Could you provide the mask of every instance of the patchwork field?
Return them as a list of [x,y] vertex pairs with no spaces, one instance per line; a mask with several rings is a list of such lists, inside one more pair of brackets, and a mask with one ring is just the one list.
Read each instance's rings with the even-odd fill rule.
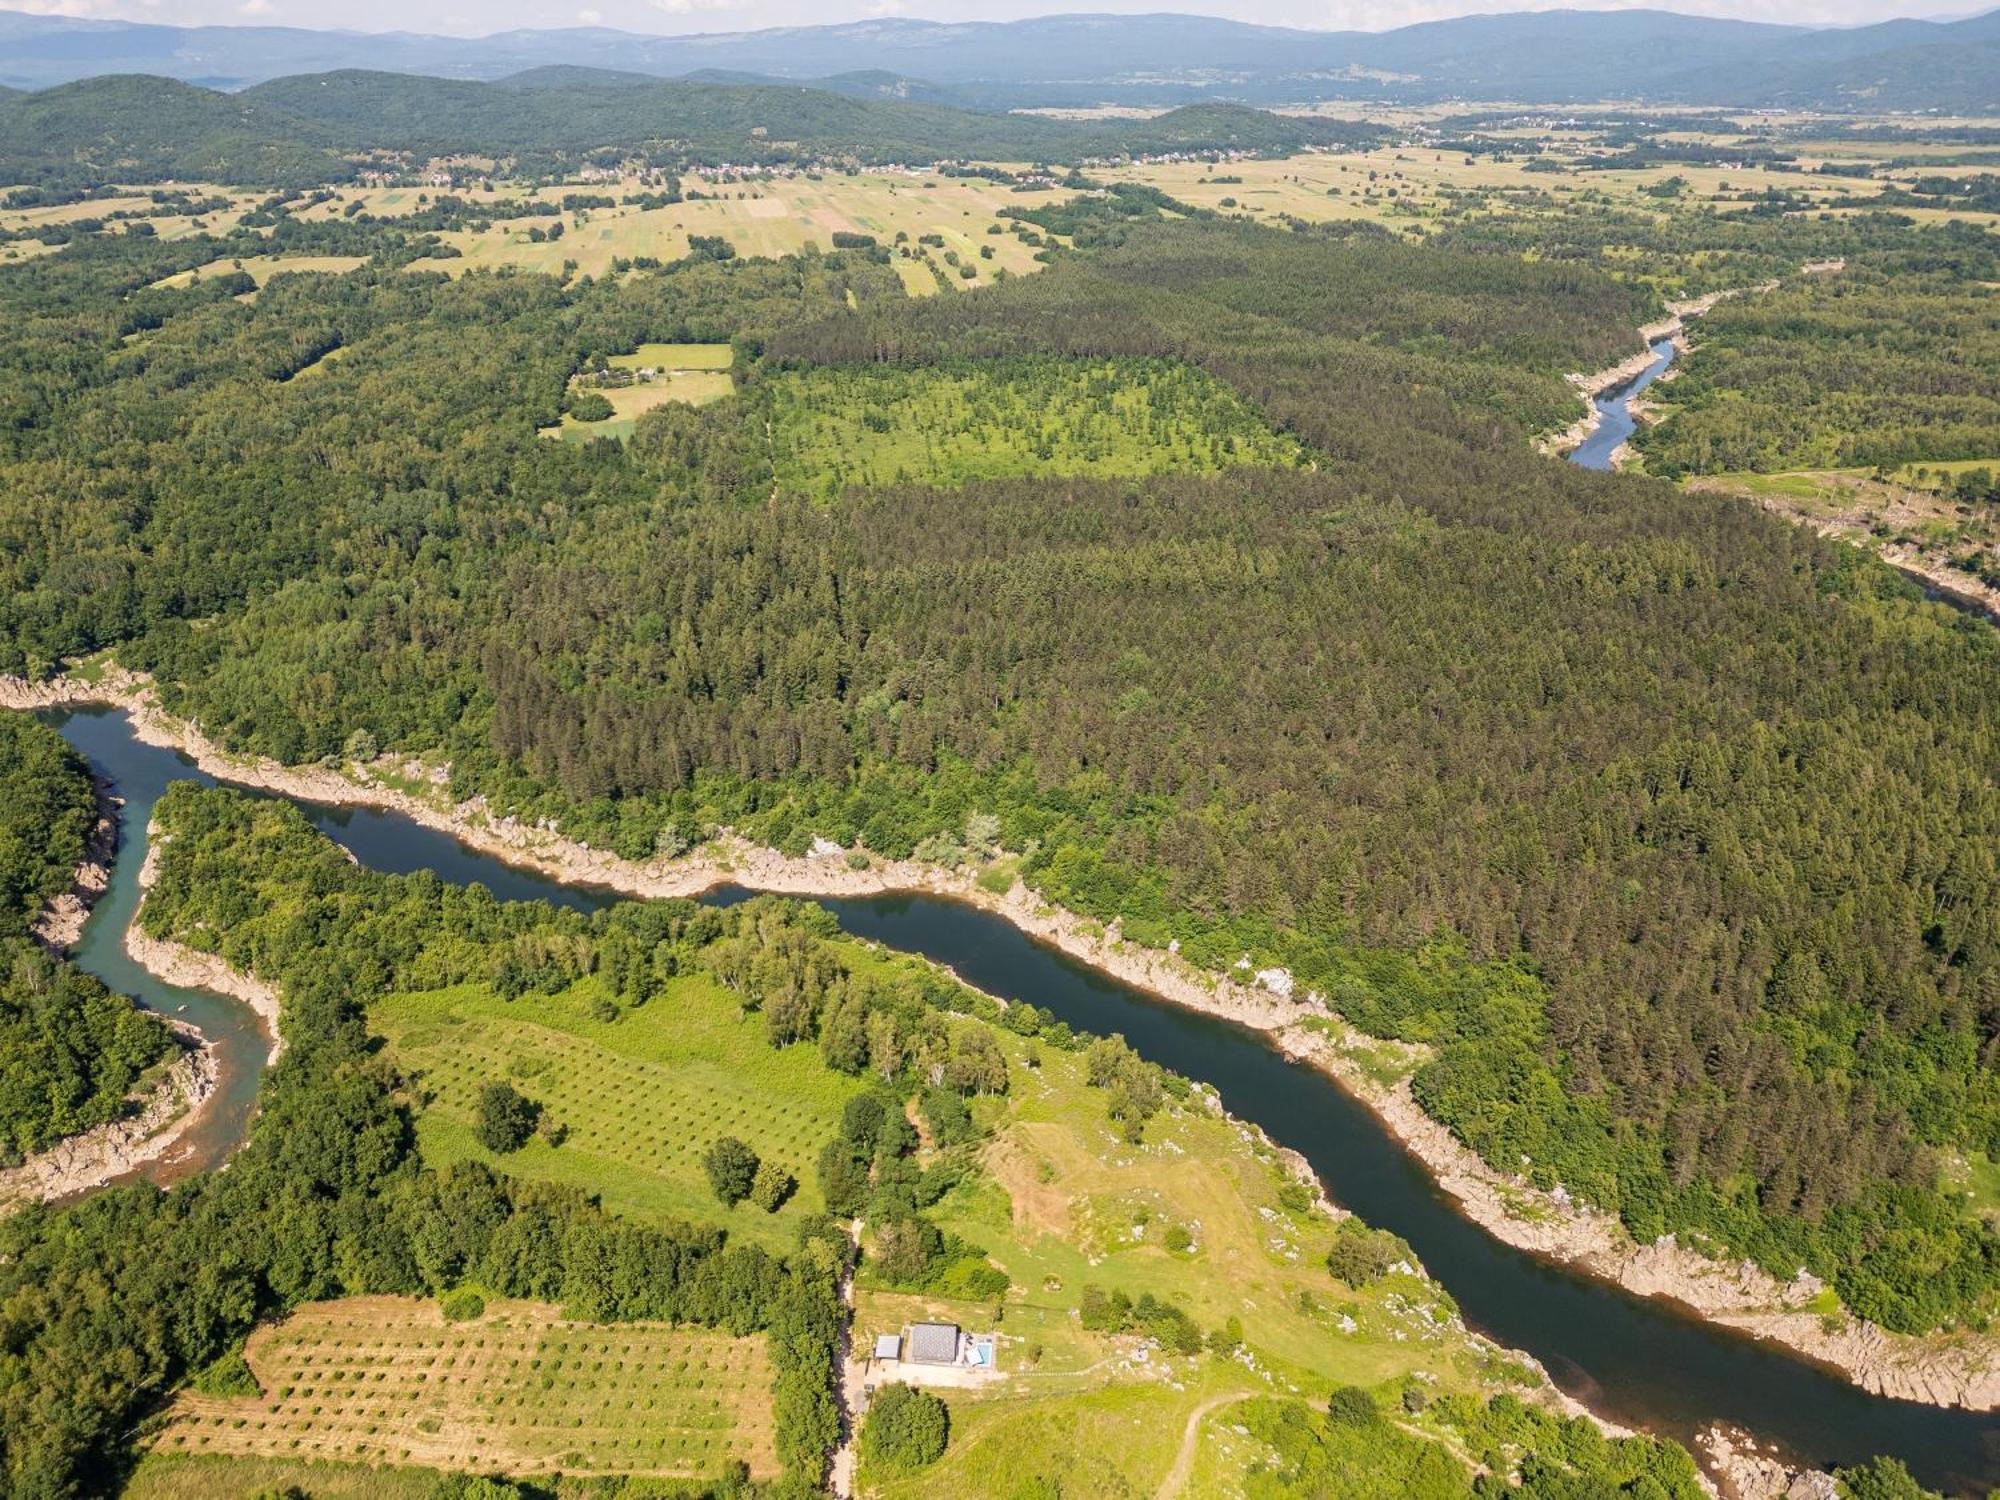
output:
[[1083,361],[1042,359],[950,369],[819,369],[791,373],[771,383],[776,467],[780,486],[793,493],[829,500],[851,485],[878,485],[903,481],[947,485],[1010,475],[1205,473],[1235,464],[1283,465],[1300,461],[1303,452],[1292,439],[1279,435],[1237,393],[1190,366],[1164,361]]
[[448,1323],[433,1303],[398,1298],[354,1298],[307,1305],[281,1323],[254,1332],[243,1355],[262,1389],[256,1396],[209,1397],[187,1392],[177,1399],[155,1449],[160,1453],[327,1459],[522,1474],[554,1472],[689,1476],[712,1474],[736,1458],[762,1476],[778,1470],[771,1434],[770,1371],[764,1340],[649,1324],[602,1326],[569,1323],[542,1303],[498,1302],[475,1320]]
[[[428,1101],[418,1117],[418,1138],[426,1161],[437,1166],[476,1157],[520,1176],[567,1183],[599,1194],[608,1210],[637,1218],[724,1222],[734,1236],[789,1250],[797,1218],[822,1208],[813,1166],[857,1082],[826,1069],[813,1048],[771,1049],[760,1016],[742,1014],[734,1000],[706,979],[682,978],[651,1003],[610,1022],[593,1019],[594,980],[555,998],[531,994],[509,1002],[482,985],[393,997],[370,1010],[371,1025],[388,1039],[394,1061],[415,1076]],[[701,1154],[722,1135],[734,1135],[797,1177],[799,1189],[777,1214],[767,1214],[747,1203],[727,1211],[717,1202],[702,1171]],[[487,1083],[503,1079],[537,1102],[564,1134],[559,1145],[540,1134],[503,1159],[484,1150],[473,1136],[478,1094]]]
[[[1812,171],[1823,159],[1800,153],[1805,171],[1777,171],[1766,167],[1669,164],[1634,170],[1579,170],[1586,157],[1584,136],[1556,137],[1557,150],[1539,160],[1563,162],[1569,171],[1527,170],[1534,157],[1524,154],[1509,161],[1415,146],[1387,146],[1365,151],[1312,153],[1281,159],[1207,163],[1144,163],[1097,171],[1104,180],[1143,182],[1195,206],[1272,222],[1284,214],[1311,222],[1364,219],[1406,232],[1441,217],[1456,203],[1474,204],[1481,195],[1494,195],[1494,207],[1505,203],[1500,195],[1569,198],[1590,190],[1630,206],[1660,208],[1663,201],[1642,191],[1679,179],[1683,205],[1710,204],[1725,212],[1743,206],[1734,200],[1745,191],[1795,193],[1816,207],[1850,197],[1873,197],[1894,179],[1819,176]],[[1952,218],[2000,227],[2000,215],[1899,207],[1917,221]],[[1856,159],[1843,143],[1833,160]]]
[[[512,266],[559,275],[568,261],[585,275],[606,275],[615,260],[651,256],[670,261],[688,254],[690,235],[721,236],[744,256],[776,257],[796,253],[811,245],[830,250],[834,232],[869,234],[885,245],[933,233],[976,272],[964,285],[982,285],[1001,270],[1020,275],[1040,269],[1031,249],[1007,234],[987,234],[1003,209],[1035,207],[1071,196],[1061,189],[1019,193],[982,179],[867,173],[788,178],[742,184],[687,178],[686,189],[707,195],[652,210],[632,205],[567,213],[561,239],[536,243],[529,238],[530,225],[548,226],[550,219],[497,222],[486,231],[454,231],[442,237],[461,251],[462,259],[416,262],[417,268],[440,269],[457,276],[471,269]],[[375,213],[411,212],[415,199],[378,191],[349,194],[318,212],[337,215],[345,202],[360,197]],[[613,196],[641,190],[639,183],[597,185],[587,191]],[[904,273],[915,290],[916,276]]]

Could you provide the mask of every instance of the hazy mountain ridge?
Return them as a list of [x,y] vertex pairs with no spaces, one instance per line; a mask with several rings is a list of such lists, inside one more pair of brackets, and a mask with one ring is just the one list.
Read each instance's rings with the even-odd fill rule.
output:
[[1022,116],[995,116],[900,99],[855,98],[794,83],[738,84],[665,80],[558,65],[489,83],[355,69],[279,79],[233,94],[145,74],[95,78],[0,100],[0,182],[183,178],[298,187],[350,177],[362,153],[509,155],[572,160],[601,149],[623,152],[664,147],[705,160],[750,161],[840,155],[875,163],[927,163],[947,157],[1073,162],[1098,155],[1231,147],[1278,155],[1313,144],[1362,141],[1376,132],[1343,122],[1285,117],[1230,103],[1185,106],[1150,119],[1074,123]]
[[902,19],[666,37],[591,28],[510,31],[471,40],[401,33],[374,35],[280,27],[178,27],[0,13],[0,83],[38,88],[104,73],[147,72],[234,88],[291,75],[355,69],[492,81],[549,66],[600,68],[641,75],[753,82],[792,80],[855,98],[892,98],[984,109],[1106,102],[1174,104],[1204,97],[1270,103],[1334,97],[1575,99],[1628,98],[1693,103],[1877,109],[2000,107],[2000,12],[1954,21],[1902,20],[1832,31],[1634,9],[1604,12],[1550,11],[1461,17],[1378,33],[1305,31],[1189,15],[1058,15],[1004,23],[942,23]]

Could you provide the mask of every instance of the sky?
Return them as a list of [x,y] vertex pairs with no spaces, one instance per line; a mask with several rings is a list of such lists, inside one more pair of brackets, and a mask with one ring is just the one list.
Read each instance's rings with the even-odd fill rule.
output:
[[[251,24],[475,35],[516,28],[597,25],[658,34],[743,30],[771,26],[822,24],[885,16],[907,16],[939,21],[1000,20],[1064,12],[1193,12],[1251,22],[1321,29],[1381,29],[1468,13],[1549,8],[1553,5],[1497,0],[1179,0],[860,0],[0,0],[0,9],[69,16],[179,24]],[[1969,13],[1978,6],[1945,0],[1653,0],[1657,8],[1743,19],[1836,25],[1863,24],[1896,16],[1935,17]],[[1565,0],[1566,8],[1629,9],[1617,0]]]

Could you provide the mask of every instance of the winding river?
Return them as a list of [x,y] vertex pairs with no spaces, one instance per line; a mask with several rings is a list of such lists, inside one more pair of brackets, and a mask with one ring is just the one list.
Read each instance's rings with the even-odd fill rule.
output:
[[[1288,1063],[1246,1028],[1171,1006],[1039,945],[996,916],[933,896],[897,895],[823,902],[854,934],[944,962],[970,982],[1004,998],[1029,1000],[1081,1029],[1123,1033],[1142,1054],[1217,1089],[1226,1108],[1305,1156],[1338,1202],[1405,1237],[1479,1331],[1541,1359],[1561,1387],[1607,1418],[1683,1440],[1717,1420],[1747,1429],[1796,1460],[1832,1465],[1887,1451],[1904,1459],[1925,1482],[1963,1496],[2000,1484],[2000,1423],[1990,1416],[1874,1397],[1808,1362],[1503,1245],[1466,1220],[1372,1114],[1317,1071]],[[230,999],[163,986],[124,955],[120,936],[138,901],[137,876],[152,806],[173,779],[214,782],[178,753],[139,742],[122,711],[94,708],[47,715],[125,798],[124,833],[113,881],[87,927],[77,961],[118,990],[202,1027],[219,1050],[223,1080],[218,1095],[176,1155],[143,1170],[159,1182],[220,1165],[246,1134],[269,1039],[248,1008]],[[508,865],[396,814],[300,803],[315,825],[369,866],[397,873],[428,868],[450,882],[481,882],[503,899],[541,899],[588,911],[619,898],[606,890],[569,886]],[[731,905],[752,893],[724,887],[705,899]]]
[[1589,437],[1567,455],[1569,461],[1581,467],[1597,470],[1611,470],[1617,450],[1631,437],[1639,424],[1631,409],[1631,401],[1662,376],[1671,364],[1676,352],[1672,337],[1666,337],[1651,343],[1652,361],[1638,375],[1592,398],[1596,421]]

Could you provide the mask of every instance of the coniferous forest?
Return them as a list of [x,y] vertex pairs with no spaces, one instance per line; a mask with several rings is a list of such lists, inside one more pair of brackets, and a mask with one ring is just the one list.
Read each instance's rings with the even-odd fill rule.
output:
[[[1986,1328],[2000,1309],[2000,1234],[1970,1210],[1956,1173],[2000,1154],[2000,640],[1867,558],[1728,497],[1564,464],[1533,445],[1577,415],[1570,373],[1614,366],[1696,274],[1741,287],[1835,256],[1848,272],[1719,305],[1642,451],[1654,473],[1959,459],[1995,451],[1990,243],[1968,230],[1888,219],[1498,214],[1407,241],[1358,225],[1259,227],[1130,191],[1042,212],[1046,268],[966,292],[912,300],[885,245],[635,265],[602,277],[408,269],[442,248],[426,220],[308,219],[274,196],[259,235],[94,235],[0,269],[0,674],[40,681],[105,652],[227,748],[297,766],[409,758],[448,768],[448,793],[635,860],[676,855],[727,828],[796,856],[824,839],[869,856],[957,861],[974,827],[1048,900],[1213,971],[1274,964],[1367,1034],[1425,1045],[1415,1098],[1485,1160],[1658,1236],[1826,1280],[1847,1310],[1902,1334]],[[965,995],[851,985],[809,912],[632,904],[589,918],[352,868],[280,810],[185,787],[162,805],[173,840],[144,921],[279,986],[287,1047],[238,1159],[165,1195],[137,1186],[0,1220],[0,1461],[21,1495],[90,1494],[120,1473],[131,1424],[265,1316],[341,1293],[443,1293],[468,1280],[600,1320],[666,1319],[770,1340],[786,1494],[824,1481],[847,1236],[817,1217],[782,1256],[700,1225],[634,1226],[572,1188],[420,1160],[411,1124],[422,1103],[371,1038],[366,1007],[387,991],[489,982],[507,999],[595,975],[633,1006],[685,971],[758,996],[775,1046],[814,1039],[836,1072],[910,1081],[930,1137],[977,1133],[964,1099],[1008,1084],[996,1046],[937,1019]],[[35,912],[70,881],[96,813],[86,769],[48,727],[0,713],[0,1157],[111,1119],[168,1045],[165,1029],[31,941]],[[628,440],[548,441],[583,373],[649,344],[730,346],[733,395],[640,413]],[[829,1209],[880,1212],[868,1178],[910,1190],[907,1290],[981,1256],[916,1218],[918,1173],[850,1132],[828,1145]],[[1306,1476],[1341,1465],[1350,1437],[1270,1416],[1267,1440]],[[367,259],[348,274],[185,273],[272,248]],[[1157,1104],[1161,1080],[1106,1042],[1090,1085]],[[713,1172],[724,1203],[788,1190],[727,1149]],[[1657,1453],[1639,1445],[1598,1469],[1629,1494]],[[1507,1425],[1473,1405],[1464,1431]]]

